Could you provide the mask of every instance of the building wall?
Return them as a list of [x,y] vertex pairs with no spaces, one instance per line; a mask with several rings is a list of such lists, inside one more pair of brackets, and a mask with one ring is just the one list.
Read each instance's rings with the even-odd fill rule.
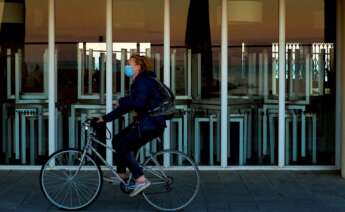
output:
[[342,108],[341,113],[341,126],[339,126],[341,129],[341,173],[344,178],[345,178],[345,111],[345,99],[343,96],[345,93],[345,87],[343,82],[345,82],[345,25],[344,27],[345,21],[345,1],[343,0],[339,0],[338,3],[340,10],[338,10],[340,23],[338,23],[340,34],[339,33],[340,39],[340,52],[339,52],[341,56],[338,58],[340,59],[339,63],[341,74],[341,94],[340,94],[342,102],[341,107]]
[[[113,61],[113,84],[114,98],[118,98],[128,92],[130,82],[122,76],[122,69],[130,53],[138,52],[152,57],[154,70],[163,81],[164,58],[170,58],[172,86],[178,99],[178,106],[188,110],[185,116],[174,119],[171,127],[169,147],[184,151],[201,165],[219,167],[225,160],[229,166],[278,166],[278,156],[286,152],[286,158],[280,159],[279,164],[292,165],[325,165],[332,168],[336,162],[335,151],[335,98],[334,43],[334,0],[286,0],[286,41],[287,45],[286,110],[285,147],[278,149],[278,104],[279,100],[278,81],[279,0],[229,1],[228,22],[221,26],[221,0],[192,0],[170,1],[171,13],[170,55],[163,54],[164,40],[164,0],[134,0],[130,2],[119,0],[63,0],[55,1],[55,27],[54,31],[57,63],[55,81],[57,85],[57,128],[48,129],[48,116],[53,118],[54,110],[47,107],[48,73],[54,70],[47,68],[48,26],[48,5],[46,0],[7,0],[8,5],[4,7],[8,14],[16,14],[21,22],[16,24],[7,18],[2,20],[0,39],[0,72],[3,88],[0,92],[2,110],[1,135],[4,141],[0,147],[0,165],[40,165],[54,149],[55,144],[57,149],[69,147],[83,147],[84,141],[80,123],[87,117],[103,115],[105,111],[105,74],[105,30],[112,28],[115,54]],[[221,78],[220,44],[222,28],[228,27],[228,78]],[[221,82],[228,82],[228,129],[220,129],[221,98],[226,99],[226,91],[220,89]],[[125,116],[115,123],[114,132],[118,132],[131,121],[131,116]],[[106,25],[106,2],[112,2],[113,25]],[[228,130],[229,140],[220,141],[220,130]],[[49,130],[59,135],[56,141],[47,138]],[[156,151],[153,145],[140,152],[143,159],[147,151]],[[226,157],[220,157],[220,149],[225,144],[229,147],[223,152]],[[18,7],[8,6],[17,1]],[[11,88],[7,96],[7,85]],[[54,144],[48,147],[48,140]]]

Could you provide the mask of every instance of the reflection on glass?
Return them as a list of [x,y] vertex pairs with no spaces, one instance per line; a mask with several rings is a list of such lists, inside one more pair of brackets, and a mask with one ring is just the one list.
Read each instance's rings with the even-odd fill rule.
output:
[[47,143],[47,70],[47,62],[46,58],[48,31],[47,16],[47,1],[39,0],[16,0],[9,2],[2,2],[1,8],[0,29],[0,54],[1,60],[0,67],[1,71],[0,75],[1,87],[0,91],[1,109],[1,145],[0,164],[11,164],[34,165],[41,164],[48,154]]
[[[276,165],[278,157],[278,90],[279,86],[278,29],[278,2],[274,0],[229,1],[229,59],[228,91],[229,119],[228,164],[233,165]],[[285,162],[289,165],[312,165],[317,164],[334,165],[335,157],[335,85],[335,12],[334,1],[312,0],[288,0],[287,4],[286,25],[286,95]],[[186,115],[172,119],[171,147],[189,154],[201,165],[220,165],[220,81],[220,57],[221,1],[195,0],[171,1],[171,86],[177,97],[177,106],[187,111]],[[2,85],[0,91],[1,107],[1,135],[2,139],[0,164],[40,164],[47,156],[47,88],[47,45],[48,19],[47,0],[11,0],[17,7],[5,7],[1,21],[0,50],[2,61],[0,78]],[[82,122],[89,117],[103,115],[105,111],[105,74],[106,50],[104,41],[105,33],[105,1],[83,0],[58,0],[56,4],[56,40],[58,116],[58,148],[81,147],[85,144],[85,136],[80,127]],[[130,55],[136,53],[150,57],[158,79],[163,80],[163,16],[164,0],[113,0],[113,94],[115,99],[125,95],[129,90],[130,80],[125,78],[122,71]],[[126,115],[114,123],[114,133],[118,132],[132,121],[132,115]],[[157,143],[150,143],[139,153],[140,161],[151,151],[158,149]]]
[[278,139],[277,131],[278,91],[278,47],[275,43],[278,39],[278,2],[271,0],[266,1],[230,1],[228,22],[229,30],[229,58],[228,87],[229,123],[228,134],[229,138],[228,143],[228,164],[233,165],[276,165],[278,157],[278,147],[277,143]]
[[176,95],[178,107],[188,112],[183,116],[172,119],[171,143],[171,147],[189,154],[198,164],[205,165],[215,165],[220,164],[219,122],[220,106],[220,31],[217,10],[220,6],[220,1],[212,1],[204,0],[200,1],[188,0],[182,1],[175,1],[171,3],[171,8],[172,17],[176,17],[171,20],[171,86]]
[[[83,148],[86,141],[86,135],[81,125],[86,119],[98,116],[104,115],[105,111],[105,64],[106,60],[105,44],[104,40],[106,28],[105,24],[106,4],[105,0],[98,1],[90,0],[76,0],[70,1],[66,0],[56,1],[55,8],[56,22],[55,26],[57,55],[57,102],[58,100],[57,108],[62,117],[58,124],[57,133],[62,139],[58,139],[57,144],[57,149],[66,148]],[[105,150],[100,148],[100,153],[105,157]]]
[[[320,0],[314,1],[308,0],[298,1],[292,0],[287,2],[287,9],[286,32],[287,41],[286,78],[286,118],[286,144],[285,161],[287,165],[334,165],[335,157],[335,97],[336,89],[334,56],[335,40],[335,1],[324,1]],[[296,20],[296,16],[301,17]]]
[[[150,64],[148,68],[152,70],[156,73],[158,79],[162,81],[164,80],[163,73],[163,22],[164,18],[163,13],[164,5],[164,1],[158,0],[134,0],[130,1],[124,0],[112,0],[113,18],[112,24],[113,30],[113,83],[113,94],[114,99],[120,98],[128,93],[130,89],[131,80],[125,76],[123,71],[129,57],[133,54],[138,54],[147,56],[150,60]],[[161,143],[152,141],[138,152],[139,161],[144,162],[145,156],[148,156],[150,152],[156,152],[158,148],[162,147]],[[114,134],[118,133],[124,128],[128,126],[133,120],[133,114],[125,114],[120,120],[114,120]]]

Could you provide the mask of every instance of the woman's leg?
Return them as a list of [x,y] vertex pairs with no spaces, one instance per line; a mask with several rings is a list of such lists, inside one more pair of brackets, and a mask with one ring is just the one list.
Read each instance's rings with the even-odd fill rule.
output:
[[140,166],[136,160],[133,152],[141,146],[141,141],[138,129],[136,125],[132,124],[126,128],[114,137],[114,146],[116,151],[115,155],[115,159],[117,163],[117,172],[121,177],[127,175],[125,175],[126,171],[126,167],[128,167],[130,171],[131,171],[134,178],[135,179],[144,174]]
[[117,152],[116,155],[117,160],[121,162],[119,167],[122,172],[123,165],[128,167],[132,174],[134,178],[138,182],[142,182],[146,179],[143,176],[143,172],[142,168],[135,158],[135,152],[148,142],[157,137],[161,135],[163,129],[149,132],[141,132],[139,135],[139,130],[137,125],[134,125],[128,129],[126,128],[117,139],[115,148]]
[[[163,132],[164,132],[164,128],[157,128],[157,129],[150,131],[141,131],[140,134],[135,142],[131,143],[129,143],[129,148],[134,152],[138,152],[139,149],[147,143],[160,136],[162,136]],[[136,154],[130,154],[132,155],[128,155],[127,161],[128,163],[128,167],[131,171],[137,183],[141,183],[145,182],[145,179],[144,174],[142,168],[139,164],[135,158]],[[139,132],[139,130],[137,127],[137,131]]]
[[130,198],[135,196],[145,189],[150,186],[151,183],[145,179],[142,167],[140,165],[136,160],[134,152],[136,152],[142,146],[153,139],[161,135],[164,129],[159,130],[147,131],[144,132],[142,131],[139,132],[139,129],[137,125],[135,125],[130,128],[122,133],[121,136],[116,143],[117,157],[119,160],[124,162],[125,166],[127,166],[131,172],[136,182],[131,193],[130,194]]
[[123,155],[122,144],[126,142],[126,135],[130,132],[132,127],[133,127],[133,124],[131,124],[116,135],[114,136],[113,141],[113,147],[116,151],[115,155],[115,159],[117,167],[117,172],[122,179],[124,179],[128,178],[128,176],[126,172],[126,163],[125,158]]

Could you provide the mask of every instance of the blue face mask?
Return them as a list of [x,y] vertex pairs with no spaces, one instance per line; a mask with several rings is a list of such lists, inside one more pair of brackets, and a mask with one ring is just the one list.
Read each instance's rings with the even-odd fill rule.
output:
[[124,72],[127,77],[132,77],[134,75],[134,71],[132,67],[133,66],[127,65],[126,65],[124,69]]

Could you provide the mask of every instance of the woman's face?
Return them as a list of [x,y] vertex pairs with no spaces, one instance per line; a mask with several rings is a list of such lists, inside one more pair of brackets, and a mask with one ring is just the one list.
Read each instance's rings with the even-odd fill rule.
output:
[[140,65],[136,64],[135,60],[133,59],[129,59],[128,63],[132,66],[134,72],[134,76],[138,75],[140,71],[140,67],[141,69]]

